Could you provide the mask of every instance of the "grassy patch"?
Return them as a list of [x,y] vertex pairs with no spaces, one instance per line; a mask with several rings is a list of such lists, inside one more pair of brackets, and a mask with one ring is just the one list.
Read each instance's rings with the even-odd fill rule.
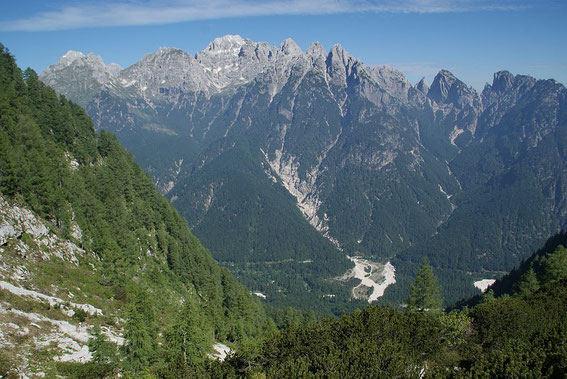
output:
[[[54,287],[66,289],[57,294],[63,299],[78,303],[86,303],[102,309],[104,313],[115,313],[117,304],[113,301],[109,301],[113,296],[113,292],[111,288],[104,286],[99,283],[100,278],[98,274],[90,269],[74,266],[56,259],[40,263],[34,269],[34,283],[39,288],[47,288]],[[72,291],[72,298],[68,291]]]

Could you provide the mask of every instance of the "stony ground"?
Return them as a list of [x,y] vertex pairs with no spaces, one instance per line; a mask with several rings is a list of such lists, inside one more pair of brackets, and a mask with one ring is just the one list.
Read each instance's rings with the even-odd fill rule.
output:
[[83,234],[77,224],[73,225],[72,239],[62,239],[50,230],[49,224],[37,217],[29,210],[7,201],[0,195],[0,352],[3,364],[8,365],[19,377],[51,377],[55,375],[56,362],[84,362],[92,359],[88,344],[94,326],[98,325],[111,341],[119,345],[124,343],[121,333],[120,321],[115,310],[96,281],[96,275],[88,265],[85,251],[79,245]]

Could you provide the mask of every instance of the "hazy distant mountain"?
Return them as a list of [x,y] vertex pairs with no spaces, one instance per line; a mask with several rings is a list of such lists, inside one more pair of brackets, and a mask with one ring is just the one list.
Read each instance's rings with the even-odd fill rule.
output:
[[249,287],[267,293],[270,301],[300,305],[316,298],[323,302],[350,294],[330,280],[349,269],[345,254],[392,260],[397,269],[398,284],[385,294],[392,299],[402,299],[407,277],[425,254],[437,269],[449,300],[473,291],[473,279],[513,267],[548,236],[567,226],[567,107],[567,91],[558,82],[499,72],[480,94],[444,69],[438,73],[430,87],[424,80],[412,86],[399,71],[386,66],[368,67],[336,44],[328,52],[315,42],[304,52],[290,38],[277,47],[234,36],[218,38],[194,56],[177,49],[163,47],[124,70],[105,65],[99,57],[70,52],[41,74],[42,80],[85,107],[98,128],[114,131],[186,219],[201,241]]

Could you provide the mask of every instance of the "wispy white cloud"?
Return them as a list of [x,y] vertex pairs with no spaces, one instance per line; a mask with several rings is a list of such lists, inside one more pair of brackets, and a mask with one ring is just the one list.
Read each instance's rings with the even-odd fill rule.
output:
[[78,29],[98,27],[148,25],[168,24],[188,21],[271,15],[308,15],[354,13],[433,13],[464,12],[486,10],[507,10],[525,8],[526,1],[518,0],[211,0],[207,1],[185,0],[99,0],[81,3],[75,2],[35,14],[27,18],[0,21],[0,31],[36,31]]

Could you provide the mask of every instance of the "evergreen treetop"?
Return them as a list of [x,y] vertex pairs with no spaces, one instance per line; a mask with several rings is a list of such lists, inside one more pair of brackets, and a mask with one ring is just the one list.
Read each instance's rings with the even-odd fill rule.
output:
[[441,289],[438,283],[437,277],[435,276],[427,258],[424,258],[417,271],[416,278],[412,286],[411,285],[410,295],[407,301],[409,310],[430,311],[437,312],[441,310],[442,301],[441,294]]

